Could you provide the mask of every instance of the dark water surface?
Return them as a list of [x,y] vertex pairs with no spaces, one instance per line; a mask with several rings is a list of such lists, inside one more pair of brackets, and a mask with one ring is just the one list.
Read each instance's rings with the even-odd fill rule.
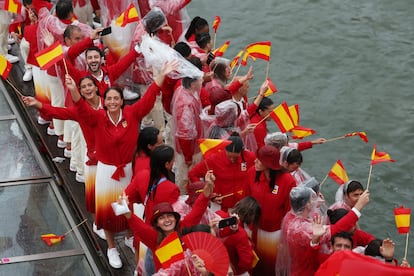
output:
[[[396,162],[379,164],[374,166],[370,184],[371,200],[369,206],[364,209],[360,222],[360,227],[380,238],[391,237],[397,244],[396,258],[402,259],[405,247],[405,235],[399,235],[395,226],[393,208],[402,204],[414,210],[413,183],[413,135],[414,131],[413,100],[412,95],[414,83],[414,1],[409,0],[323,1],[314,0],[286,1],[264,0],[253,1],[231,0],[195,0],[187,7],[191,17],[198,15],[205,18],[212,24],[215,15],[220,15],[222,21],[217,34],[217,47],[228,39],[232,42],[224,57],[231,59],[246,45],[252,42],[270,40],[272,44],[270,71],[269,75],[280,91],[271,97],[277,105],[284,100],[290,105],[298,103],[300,107],[301,125],[315,129],[318,133],[304,140],[320,137],[332,138],[356,131],[366,131],[370,143],[364,143],[356,136],[316,146],[304,154],[303,168],[321,181],[338,158],[342,161],[350,179],[355,179],[366,185],[368,177],[371,153],[375,142],[379,151],[387,151]],[[249,64],[253,66],[255,76],[249,96],[254,95],[265,77],[266,62],[259,60],[253,62],[249,60]],[[322,189],[329,203],[333,202],[337,184],[328,178]],[[409,263],[414,264],[414,239],[410,239],[408,257]],[[273,130],[277,129],[272,121],[267,124]],[[240,73],[244,74],[248,68],[241,67]]]

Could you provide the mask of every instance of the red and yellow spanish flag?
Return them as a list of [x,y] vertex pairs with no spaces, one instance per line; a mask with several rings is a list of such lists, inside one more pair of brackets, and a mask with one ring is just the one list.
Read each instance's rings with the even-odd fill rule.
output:
[[368,143],[368,138],[365,132],[354,132],[346,134],[345,133],[344,137],[359,136],[364,142]]
[[250,58],[254,61],[256,61],[256,58],[255,57],[250,55],[249,52],[245,51],[241,62],[241,65],[245,66],[247,65],[247,61],[249,57]]
[[268,88],[265,92],[264,95],[265,97],[269,97],[271,95],[278,92],[277,88],[271,80],[270,78],[267,78],[268,84]]
[[215,16],[215,19],[214,19],[212,27],[213,27],[214,31],[214,33],[216,33],[219,26],[221,22],[221,20],[220,16]]
[[9,74],[12,67],[12,64],[2,55],[0,55],[0,75],[4,78],[2,79],[7,79]]
[[36,59],[41,69],[46,70],[56,63],[57,62],[63,59],[64,57],[63,49],[59,41],[56,41],[55,43],[39,52],[35,54]]
[[247,45],[245,50],[249,53],[249,56],[261,59],[268,61],[270,60],[271,47],[271,43],[270,41],[267,41],[263,42],[258,42]]
[[227,146],[231,144],[232,142],[228,140],[214,139],[198,139],[198,143],[200,148],[200,150],[204,158],[207,158],[210,154],[218,152],[223,149]]
[[227,41],[221,46],[214,50],[213,53],[216,57],[220,57],[223,56],[223,55],[226,51],[229,45],[230,45],[230,41],[229,40]]
[[5,0],[4,9],[4,10],[8,11],[12,13],[20,14],[21,12],[22,6],[21,2],[20,2],[16,0]]
[[300,105],[297,104],[289,106],[289,112],[293,121],[295,127],[299,126],[299,106]]
[[295,126],[291,131],[293,135],[292,134],[292,139],[302,139],[305,137],[312,135],[316,133],[316,131],[310,128],[308,128],[300,126]]
[[132,3],[128,6],[127,10],[122,13],[119,17],[115,19],[115,25],[120,26],[118,27],[123,27],[130,23],[139,21],[139,17],[138,12],[133,3]]
[[243,53],[243,50],[241,50],[232,60],[230,63],[230,68],[232,69],[239,64],[239,61]]
[[63,240],[64,240],[65,236],[60,236],[53,234],[43,234],[45,235],[41,235],[41,239],[49,246],[51,246],[60,242]]
[[155,254],[160,262],[162,266],[162,268],[166,269],[167,268],[173,263],[184,259],[184,251],[182,247],[181,242],[178,236],[177,232],[174,231],[174,232],[168,235],[161,243],[159,247],[155,250]]
[[342,160],[337,160],[337,161],[333,166],[329,172],[328,175],[330,177],[336,182],[340,185],[342,185],[347,182],[348,182],[349,179],[345,169],[341,161]]
[[395,162],[395,160],[391,159],[390,155],[386,152],[377,152],[376,149],[376,144],[374,144],[374,146],[371,157],[371,165],[375,165],[379,163],[386,162]]
[[400,234],[405,234],[409,233],[410,229],[410,208],[404,208],[404,206],[401,206],[397,208],[394,208],[394,211],[396,226],[399,233]]
[[273,110],[270,114],[271,118],[275,121],[279,128],[281,132],[285,133],[289,131],[295,127],[294,123],[290,114],[289,109],[286,103],[287,102],[283,102]]

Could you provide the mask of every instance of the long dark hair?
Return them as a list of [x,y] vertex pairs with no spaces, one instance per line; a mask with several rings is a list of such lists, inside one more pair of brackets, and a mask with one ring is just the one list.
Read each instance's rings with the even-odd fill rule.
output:
[[206,26],[208,26],[208,22],[205,19],[198,16],[195,16],[190,23],[190,25],[185,35],[185,38],[188,40],[192,34],[196,34],[196,30],[199,30]]
[[258,225],[261,214],[261,207],[257,200],[251,196],[246,196],[235,204],[234,208],[232,212],[233,213],[237,214],[242,222],[247,224],[251,224]]
[[259,113],[260,109],[263,112],[272,105],[275,103],[269,98],[268,97],[264,97],[259,104],[257,110],[256,108],[256,113],[260,114]]
[[[283,172],[280,170],[275,170],[269,169],[269,187],[271,191],[273,190],[274,186],[276,183],[276,179],[277,175],[281,174]],[[256,183],[259,183],[260,175],[265,172],[263,171],[256,171],[255,180]]]
[[226,77],[226,68],[229,66],[224,63],[217,63],[213,71],[214,71],[214,76],[220,80],[224,83],[227,83],[228,79]]
[[[174,150],[172,147],[165,145],[160,145],[154,149],[151,153],[150,158],[150,178],[147,189],[147,194],[151,197],[150,193],[153,186],[157,184],[157,183],[162,177],[166,177],[168,180],[172,181],[171,173],[165,166],[166,162],[171,162],[174,158]],[[156,187],[151,195],[154,199],[156,191]]]
[[156,144],[158,140],[159,131],[157,128],[153,127],[147,127],[141,130],[137,140],[137,145],[135,150],[132,156],[132,169],[134,173],[135,164],[135,160],[137,156],[141,153],[144,153],[149,158],[151,154],[151,150],[148,148],[148,144],[152,146]]

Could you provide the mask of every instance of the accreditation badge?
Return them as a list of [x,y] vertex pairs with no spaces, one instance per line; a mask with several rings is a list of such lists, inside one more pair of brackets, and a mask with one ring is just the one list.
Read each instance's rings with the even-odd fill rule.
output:
[[246,162],[242,162],[241,165],[241,171],[244,171],[242,172],[247,171],[247,163]]
[[274,195],[278,194],[279,185],[278,187],[278,185],[274,185],[274,187],[272,191],[272,194],[276,194]]

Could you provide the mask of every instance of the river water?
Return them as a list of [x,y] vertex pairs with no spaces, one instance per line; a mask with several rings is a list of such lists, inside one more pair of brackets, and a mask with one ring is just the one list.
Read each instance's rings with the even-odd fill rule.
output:
[[[410,0],[367,0],[363,1],[337,0],[330,1],[310,0],[277,1],[271,0],[245,1],[239,0],[194,0],[187,9],[191,17],[198,15],[207,19],[211,25],[216,15],[221,16],[221,24],[218,30],[216,47],[226,40],[232,41],[224,57],[231,59],[247,44],[258,41],[272,41],[272,46],[269,76],[280,91],[271,97],[276,105],[284,101],[291,105],[297,103],[300,107],[300,125],[317,130],[316,134],[303,140],[320,137],[332,138],[356,131],[365,131],[370,141],[366,144],[356,136],[316,146],[310,150],[303,152],[304,158],[303,168],[321,182],[338,158],[342,161],[350,179],[355,179],[366,185],[369,172],[371,153],[375,142],[379,151],[387,151],[396,162],[379,164],[373,167],[370,185],[370,204],[364,210],[360,222],[361,228],[380,238],[391,237],[396,243],[396,258],[401,259],[404,254],[406,236],[398,234],[394,221],[393,208],[402,205],[414,209],[413,186],[413,143],[414,124],[412,91],[414,86],[414,2]],[[267,63],[261,60],[248,61],[253,67],[255,75],[249,96],[253,96],[264,79]],[[329,178],[323,186],[322,191],[330,204],[334,201],[334,194],[339,186]],[[414,239],[409,240],[408,259],[414,265]],[[272,121],[267,126],[274,131],[278,129]],[[241,67],[239,75],[247,72],[247,67]]]

